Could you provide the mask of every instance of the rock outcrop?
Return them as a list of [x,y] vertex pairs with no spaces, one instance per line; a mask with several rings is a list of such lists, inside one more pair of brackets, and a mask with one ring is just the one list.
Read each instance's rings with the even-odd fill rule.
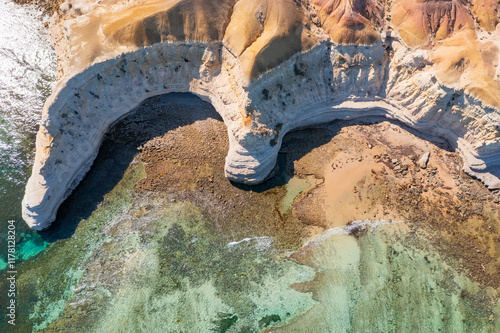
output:
[[[226,176],[236,182],[255,184],[265,180],[274,167],[283,136],[293,129],[338,119],[379,116],[396,119],[419,130],[431,140],[443,137],[461,154],[466,172],[481,179],[489,188],[500,188],[500,122],[497,66],[498,56],[498,32],[480,41],[468,21],[461,26],[456,19],[449,20],[447,15],[461,13],[455,9],[445,10],[440,25],[448,25],[441,44],[433,46],[419,38],[422,47],[412,48],[408,46],[414,39],[408,41],[385,13],[391,11],[379,4],[366,1],[356,2],[314,1],[310,3],[284,0],[277,1],[187,0],[149,2],[143,1],[130,2],[110,0],[101,2],[68,1],[61,6],[60,18],[54,17],[53,34],[59,58],[59,81],[45,106],[40,130],[37,136],[36,159],[23,202],[23,217],[30,226],[39,230],[47,228],[54,219],[59,206],[90,168],[108,128],[149,97],[170,92],[191,92],[212,103],[227,125],[230,144],[225,166]],[[346,38],[336,40],[337,29],[345,31]],[[460,52],[449,61],[446,52],[456,53],[458,47]],[[456,42],[453,38],[468,40],[471,45]],[[403,0],[396,0],[391,9],[403,4]],[[437,41],[440,34],[426,36]]]

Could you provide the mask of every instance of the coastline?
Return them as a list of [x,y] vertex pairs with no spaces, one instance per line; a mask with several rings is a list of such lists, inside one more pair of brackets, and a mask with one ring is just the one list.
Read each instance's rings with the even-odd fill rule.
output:
[[[64,0],[13,0],[13,2],[14,2],[21,5],[34,5],[42,9],[46,14],[50,16],[54,14],[58,9],[60,5]],[[46,27],[48,27],[47,24]]]
[[[493,294],[487,294],[488,303],[475,302],[488,290],[499,290],[496,276],[483,271],[481,264],[494,268],[492,248],[464,254],[462,236],[475,236],[464,244],[484,247],[483,235],[497,231],[479,229],[472,233],[467,222],[441,219],[444,206],[424,196],[444,189],[440,183],[448,171],[439,164],[449,154],[450,161],[459,161],[455,154],[438,147],[433,148],[427,171],[422,170],[426,192],[418,193],[403,186],[415,166],[401,136],[411,137],[415,146],[431,144],[385,121],[362,125],[355,121],[338,121],[321,126],[289,133],[284,140],[275,177],[258,186],[231,184],[223,174],[223,158],[229,146],[224,124],[212,107],[190,94],[170,94],[149,99],[135,112],[123,119],[111,130],[90,174],[63,206],[58,224],[44,235],[57,234],[67,228],[72,219],[77,223],[72,234],[59,234],[62,238],[36,258],[21,265],[23,291],[20,295],[28,299],[38,294],[38,302],[19,315],[28,319],[23,325],[36,324],[41,331],[49,332],[65,327],[109,327],[111,318],[122,318],[117,322],[132,327],[143,320],[130,312],[145,299],[161,300],[165,295],[178,295],[166,302],[173,309],[189,308],[188,295],[205,295],[191,311],[199,311],[209,304],[225,311],[224,321],[237,315],[241,322],[258,321],[261,328],[281,326],[283,330],[303,325],[316,313],[339,318],[327,301],[330,285],[350,293],[356,289],[357,272],[350,270],[333,280],[323,278],[349,264],[354,253],[359,252],[362,276],[370,276],[384,260],[405,260],[401,268],[392,267],[388,279],[425,273],[422,278],[438,281],[440,299],[448,305],[447,295],[459,293],[464,306],[472,308],[478,317],[468,317],[468,325],[486,325],[490,316],[497,323],[495,310],[489,301],[499,299]],[[390,149],[389,156],[374,162],[385,166],[387,174],[379,172],[376,179],[354,179],[344,187],[344,196],[361,193],[358,205],[371,205],[380,198],[382,207],[395,209],[407,219],[406,223],[378,224],[376,228],[351,227],[348,234],[327,236],[324,243],[312,246],[309,242],[314,235],[328,234],[328,221],[303,219],[317,213],[328,214],[321,180],[345,150],[351,151],[354,158],[381,149]],[[260,311],[257,318],[219,305],[219,296],[228,304],[238,303],[233,298],[249,297],[239,284],[257,280],[269,271],[272,279],[261,293],[274,302]],[[96,189],[104,186],[113,176],[116,185],[87,217],[79,215]],[[224,281],[214,293],[210,287],[197,288],[207,275]],[[460,168],[452,168],[469,185],[484,194],[493,195],[476,179],[470,184]],[[490,213],[468,211],[478,202],[474,200],[465,205],[465,216],[481,219]],[[390,283],[386,289],[399,293],[407,288],[404,284]],[[71,267],[67,280],[52,281],[59,275],[53,272],[66,272]],[[183,316],[171,325],[190,325],[189,316]],[[317,180],[306,189],[300,181],[312,177]],[[364,189],[371,186],[380,196],[374,199]],[[448,277],[452,272],[454,277],[451,281],[467,281],[455,288]],[[115,175],[114,164],[120,164],[124,176]],[[213,321],[218,317],[209,312],[202,322]],[[435,293],[423,297],[427,305],[434,299]],[[397,158],[402,169],[397,171],[391,160]],[[290,194],[293,198],[290,208],[284,203]],[[320,318],[311,329],[322,327]],[[158,316],[141,325],[154,324]],[[373,163],[359,164],[371,170]],[[409,163],[407,175],[403,175],[405,163]],[[298,305],[293,311],[278,310]],[[425,308],[415,306],[415,311],[425,312]],[[32,276],[40,277],[35,287]],[[419,263],[410,271],[404,265],[413,265]],[[60,304],[56,310],[50,304]],[[158,291],[151,286],[162,286]]]
[[[325,320],[324,311],[334,308],[328,301],[329,295],[340,295],[342,290],[357,290],[369,285],[371,291],[397,286],[395,294],[380,294],[380,300],[418,289],[397,280],[405,271],[409,280],[414,275],[419,286],[438,284],[435,299],[445,303],[461,302],[484,322],[498,328],[500,312],[500,189],[488,190],[482,182],[463,173],[463,159],[446,140],[429,141],[431,137],[396,120],[374,116],[332,121],[306,128],[275,134],[281,144],[272,177],[255,186],[234,183],[226,178],[224,159],[229,149],[230,137],[222,116],[192,94],[173,93],[148,98],[133,111],[122,118],[104,135],[100,153],[83,188],[77,187],[58,213],[57,224],[44,233],[55,245],[20,267],[28,273],[21,280],[27,302],[37,298],[34,320],[40,329],[49,332],[66,327],[100,324],[109,330],[115,319],[122,324],[135,324],[118,315],[123,308],[109,306],[117,299],[126,311],[135,299],[154,297],[147,283],[175,296],[169,302],[184,308],[183,300],[198,297],[221,312],[208,319],[222,327],[235,324],[233,310],[218,304],[221,293],[227,305],[235,300],[241,281],[258,281],[270,289],[292,285],[294,291],[286,290],[288,305],[300,298],[302,308],[272,313],[260,303],[258,327],[264,331],[313,330],[306,323]],[[116,179],[114,191],[104,195],[93,210],[84,206],[86,198],[103,183],[110,182],[113,175]],[[198,281],[205,274],[227,278],[218,290]],[[252,274],[260,275],[259,267],[276,280],[265,284]],[[65,275],[69,266],[68,281],[53,280],[48,268]],[[376,279],[386,271],[384,265],[390,268],[390,283],[384,284]],[[102,171],[115,163],[124,174],[110,175]],[[64,295],[54,301],[42,298],[59,288]],[[171,280],[165,279],[165,262],[174,267]],[[53,13],[59,1],[40,1]],[[418,162],[426,152],[430,157],[424,169]],[[191,313],[187,312],[173,320],[185,322]],[[65,231],[65,221],[72,221],[72,232]],[[345,284],[335,284],[337,294],[328,289],[336,280]],[[45,277],[48,282],[33,281],[32,276]],[[343,228],[348,231],[337,237],[335,231]],[[360,267],[359,276],[348,265]],[[231,251],[244,255],[224,257]],[[100,315],[102,308],[112,321]],[[114,143],[123,148],[113,152]],[[355,294],[361,305],[365,300]],[[121,206],[108,208],[117,201]],[[273,265],[281,270],[276,276]],[[61,240],[54,227],[62,232]],[[362,281],[363,275],[373,278]],[[17,0],[22,3],[41,2]],[[57,303],[60,308],[50,308]]]
[[[279,154],[277,171],[274,177],[260,185],[255,186],[239,185],[228,181],[223,174],[223,158],[229,146],[223,123],[217,123],[219,135],[199,136],[200,128],[180,127],[141,146],[141,160],[146,166],[146,178],[138,182],[136,190],[143,193],[158,192],[172,196],[174,201],[189,201],[213,213],[218,227],[236,238],[268,236],[274,238],[277,245],[288,249],[300,246],[322,231],[366,219],[373,220],[405,221],[410,224],[433,232],[434,236],[429,241],[438,249],[457,262],[463,261],[457,269],[469,270],[471,278],[485,286],[500,287],[500,277],[495,273],[498,269],[496,244],[500,238],[499,218],[500,212],[500,191],[490,191],[478,180],[474,180],[463,172],[459,155],[451,150],[446,142],[432,143],[422,137],[418,137],[419,133],[394,121],[374,117],[347,121],[335,121],[316,127],[287,133]],[[150,119],[150,126],[140,120],[152,117],[146,114],[130,114],[113,133],[125,134],[133,140],[141,126],[155,132],[154,117]],[[417,162],[426,151],[432,154],[426,168],[421,168]],[[263,200],[262,193],[279,197],[279,205]],[[289,194],[293,195],[289,211],[282,208]],[[186,118],[181,108],[179,115],[173,115],[172,119]],[[146,105],[152,105],[162,97],[154,97]],[[337,186],[337,179],[343,179],[342,189]],[[353,164],[358,177],[351,177]]]

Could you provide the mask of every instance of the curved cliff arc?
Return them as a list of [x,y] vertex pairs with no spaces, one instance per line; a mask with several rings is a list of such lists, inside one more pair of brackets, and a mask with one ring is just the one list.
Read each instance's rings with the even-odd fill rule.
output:
[[[239,127],[236,123],[240,117],[238,112],[245,100],[243,92],[238,92],[239,85],[231,83],[233,79],[227,77],[228,71],[220,67],[222,63],[231,68],[233,76],[239,72],[238,63],[234,61],[232,54],[224,49],[221,43],[175,43],[173,44],[159,44],[130,53],[91,66],[81,73],[58,84],[44,107],[41,126],[37,135],[36,154],[33,171],[26,188],[26,194],[22,203],[23,217],[32,228],[39,230],[46,229],[55,218],[59,206],[84,177],[96,157],[103,137],[109,127],[132,111],[144,100],[152,96],[174,92],[190,92],[211,103],[227,125],[230,142],[227,169],[236,169],[231,174],[237,175],[245,181],[247,172],[252,183],[251,172],[252,160],[233,138]],[[227,84],[231,84],[231,93],[227,93]],[[240,163],[249,164],[244,168],[239,168]]]
[[[382,43],[367,47],[322,43],[310,51],[293,57],[252,83],[249,95],[252,109],[256,110],[258,122],[266,124],[270,130],[278,133],[272,141],[277,143],[273,150],[276,157],[283,136],[291,130],[338,119],[348,119],[356,117],[370,116],[374,110],[379,110],[372,115],[382,115],[400,121],[422,133],[445,139],[462,156],[464,172],[479,179],[490,189],[500,188],[500,141],[499,137],[500,115],[498,110],[462,90],[448,88],[438,80],[434,73],[424,66],[430,64],[428,52],[412,52],[394,42],[395,52],[391,59],[386,55],[387,50]],[[266,96],[257,103],[255,102],[262,88],[266,89]],[[286,107],[286,112],[279,111],[281,106]]]
[[[278,137],[273,140],[279,144],[282,138],[287,132],[296,128],[338,119],[347,119],[355,117],[369,116],[373,110],[379,109],[374,115],[382,115],[400,121],[424,134],[428,133],[446,140],[461,154],[464,162],[464,170],[471,175],[480,179],[491,189],[498,188],[500,184],[498,167],[500,163],[498,131],[500,119],[499,111],[461,90],[449,88],[440,83],[433,73],[425,70],[415,70],[429,61],[427,52],[411,53],[405,47],[399,47],[394,57],[389,61],[381,44],[364,49],[363,53],[355,53],[362,48],[355,46],[342,46],[325,43],[308,52],[292,58],[275,69],[280,75],[267,74],[252,84],[253,88],[249,95],[251,102],[255,100],[260,90],[257,86],[266,87],[266,98],[258,106],[254,104],[254,108],[261,108],[263,112],[258,112],[259,122],[266,123],[272,129],[280,128]],[[277,115],[272,113],[284,102],[287,110]],[[300,80],[308,82],[306,86],[299,84]],[[299,81],[292,79],[300,75]],[[341,110],[350,111],[342,114]],[[286,88],[282,85],[287,82]]]
[[234,181],[255,185],[265,180],[274,167],[283,136],[294,129],[339,119],[380,115],[398,120],[420,131],[444,138],[461,153],[464,160],[464,169],[482,180],[491,188],[500,188],[498,167],[500,146],[498,138],[491,136],[492,128],[500,127],[500,116],[497,110],[488,107],[464,93],[444,86],[429,72],[418,68],[425,68],[428,53],[411,53],[406,47],[397,47],[393,57],[388,57],[383,43],[378,43],[371,47],[345,46],[324,42],[307,52],[297,54],[250,83],[244,78],[238,58],[221,43],[168,43],[158,44],[94,65],[57,87],[44,109],[42,125],[37,136],[37,153],[32,175],[28,183],[23,204],[23,217],[30,226],[38,230],[47,228],[54,219],[59,206],[86,173],[97,153],[103,136],[109,126],[132,110],[145,99],[155,95],[173,92],[190,92],[209,100],[223,119],[228,129],[230,144],[225,166],[226,177]]

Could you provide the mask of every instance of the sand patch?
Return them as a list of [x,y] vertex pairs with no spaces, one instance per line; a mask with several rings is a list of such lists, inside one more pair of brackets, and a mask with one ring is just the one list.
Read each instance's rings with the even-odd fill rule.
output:
[[[146,178],[138,183],[136,190],[143,193],[160,192],[168,202],[190,202],[211,216],[219,233],[230,241],[255,237],[272,237],[276,245],[283,249],[298,248],[312,236],[328,229],[362,219],[403,220],[419,228],[425,228],[432,237],[429,241],[448,257],[463,264],[455,266],[468,272],[469,276],[483,284],[497,287],[500,280],[497,273],[500,266],[498,259],[500,223],[497,193],[489,192],[480,182],[464,175],[459,155],[446,149],[446,144],[433,144],[420,134],[408,131],[388,121],[365,120],[364,124],[352,122],[334,122],[318,128],[298,131],[289,134],[284,138],[278,161],[278,169],[273,179],[259,186],[247,186],[230,183],[224,176],[224,158],[228,148],[228,141],[224,125],[209,105],[196,103],[180,106],[187,101],[186,95],[178,95],[180,99],[161,103],[161,96],[148,100],[143,107],[150,111],[128,116],[115,132],[136,141],[138,133],[151,134],[142,145],[141,160],[145,163]],[[431,153],[426,169],[420,167],[419,160],[425,152]],[[172,127],[166,134],[165,124]]]
[[[337,122],[315,129],[301,131],[290,134],[291,138],[284,141],[283,151],[287,154],[288,166],[299,178],[312,174],[317,178],[325,181],[300,196],[293,204],[294,215],[303,223],[312,226],[311,234],[318,234],[321,229],[329,229],[363,219],[404,221],[430,231],[431,241],[441,252],[460,263],[458,269],[466,271],[469,276],[483,284],[498,287],[500,282],[498,273],[500,266],[497,254],[500,248],[499,192],[489,192],[479,181],[470,178],[463,173],[461,158],[444,143],[435,138],[436,145],[420,134],[387,121],[376,123],[367,119],[364,124],[352,122]],[[431,154],[425,169],[420,167],[419,160],[426,151]]]
[[328,227],[336,227],[344,225],[354,220],[375,219],[398,219],[397,213],[385,211],[383,206],[374,200],[370,200],[370,190],[377,180],[377,174],[384,171],[383,165],[374,161],[373,157],[368,154],[356,159],[350,154],[345,151],[337,155],[337,156],[325,170],[325,206],[324,208]]

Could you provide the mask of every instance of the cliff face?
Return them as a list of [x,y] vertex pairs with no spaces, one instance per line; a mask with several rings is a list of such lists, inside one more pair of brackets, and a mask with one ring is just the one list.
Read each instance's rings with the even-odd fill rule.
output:
[[90,167],[109,126],[132,110],[146,98],[170,92],[191,92],[211,102],[222,117],[228,129],[230,147],[225,166],[228,179],[249,184],[262,183],[273,169],[283,136],[295,128],[333,120],[380,115],[399,120],[433,137],[444,137],[462,154],[465,171],[483,180],[491,188],[500,188],[500,127],[498,66],[499,30],[488,33],[482,31],[497,21],[486,15],[476,23],[469,4],[456,1],[443,2],[435,1],[411,2],[396,0],[392,4],[366,1],[274,1],[226,0],[127,1],[109,0],[105,1],[68,1],[60,7],[60,16],[53,18],[53,35],[59,58],[59,81],[45,106],[37,143],[36,160],[23,203],[23,217],[35,229],[45,229],[54,220],[57,209]]

